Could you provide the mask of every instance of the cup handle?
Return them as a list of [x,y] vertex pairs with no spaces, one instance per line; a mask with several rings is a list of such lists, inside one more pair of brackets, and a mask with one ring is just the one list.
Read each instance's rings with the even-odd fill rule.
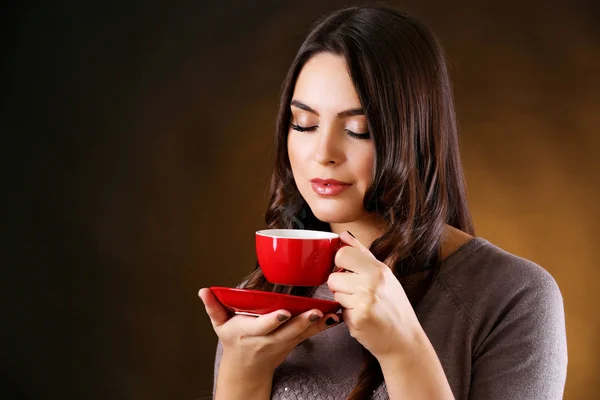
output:
[[[338,247],[338,251],[342,248],[347,246],[351,246],[345,243],[340,241],[340,246]],[[348,272],[345,269],[341,268],[337,270],[334,270],[334,272]]]

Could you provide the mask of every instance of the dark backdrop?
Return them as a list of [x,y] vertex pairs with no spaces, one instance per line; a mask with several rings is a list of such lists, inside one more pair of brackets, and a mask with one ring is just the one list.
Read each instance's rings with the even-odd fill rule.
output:
[[[0,386],[8,399],[195,399],[210,398],[215,337],[196,294],[201,286],[235,284],[254,267],[253,232],[263,226],[269,170],[271,137],[282,79],[312,20],[351,1],[278,1],[178,2],[104,1],[5,4],[2,14],[2,117],[3,255]],[[600,17],[598,1],[489,1],[388,1],[422,19],[437,33],[446,49],[455,86],[463,156],[477,233],[510,251],[543,265],[556,277],[565,297],[570,357],[566,399],[586,399],[600,390],[597,372],[600,367],[600,315],[596,247],[599,239],[598,110],[600,103]]]

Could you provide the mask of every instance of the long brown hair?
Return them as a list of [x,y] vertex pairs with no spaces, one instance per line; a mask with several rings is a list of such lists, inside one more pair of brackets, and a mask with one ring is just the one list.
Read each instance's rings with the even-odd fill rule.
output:
[[[370,251],[381,261],[388,265],[402,284],[413,306],[419,302],[429,287],[439,268],[439,254],[445,223],[473,235],[472,219],[467,206],[465,185],[459,151],[452,89],[442,48],[430,30],[415,18],[396,10],[380,6],[363,6],[342,9],[324,17],[314,25],[298,52],[283,84],[274,144],[274,165],[270,188],[270,199],[265,219],[268,228],[297,228],[330,231],[329,224],[317,219],[300,194],[294,182],[287,152],[287,139],[290,123],[290,104],[296,80],[304,64],[317,53],[327,52],[344,57],[350,75],[364,111],[375,146],[374,179],[364,198],[364,209],[376,214],[390,225],[388,230],[371,244]],[[381,369],[375,357],[365,350],[365,362],[356,386],[348,398],[353,400],[367,398],[384,381]],[[309,296],[315,288],[281,286],[268,283],[258,267],[244,286],[253,289]]]

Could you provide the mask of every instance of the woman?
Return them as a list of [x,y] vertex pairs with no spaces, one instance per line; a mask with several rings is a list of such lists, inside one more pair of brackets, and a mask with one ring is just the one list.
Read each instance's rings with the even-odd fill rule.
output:
[[[317,288],[294,288],[271,285],[257,268],[243,285],[247,288],[335,299],[343,306],[342,318],[313,310],[293,318],[284,310],[259,317],[231,316],[206,288],[199,292],[219,339],[215,372],[215,398],[220,399],[367,399],[562,399],[567,363],[564,315],[561,293],[552,277],[539,266],[501,250],[484,239],[475,237],[467,204],[455,122],[453,99],[443,51],[429,30],[413,18],[392,9],[370,6],[341,9],[318,22],[303,43],[284,82],[275,140],[275,162],[266,221],[270,228],[301,228],[337,232],[348,245],[336,253],[336,270],[325,285]],[[320,184],[314,179],[331,179],[330,184]]]

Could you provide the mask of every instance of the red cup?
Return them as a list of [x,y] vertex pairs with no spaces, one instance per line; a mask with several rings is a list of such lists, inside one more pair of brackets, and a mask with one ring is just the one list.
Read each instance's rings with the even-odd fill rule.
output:
[[289,229],[270,229],[256,232],[256,250],[258,262],[265,277],[271,283],[294,286],[318,286],[326,282],[334,267],[335,254],[342,244],[340,237],[336,233],[317,231]]

